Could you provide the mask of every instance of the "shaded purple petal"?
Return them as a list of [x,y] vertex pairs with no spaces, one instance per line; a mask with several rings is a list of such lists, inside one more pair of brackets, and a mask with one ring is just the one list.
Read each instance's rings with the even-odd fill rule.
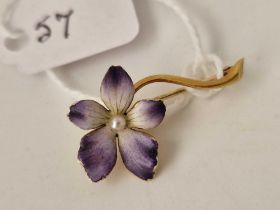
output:
[[117,153],[115,141],[115,135],[107,127],[103,127],[89,133],[83,137],[80,144],[80,148],[78,154],[78,158],[81,162],[87,174],[92,181],[96,182],[106,177],[112,170],[116,162],[117,157]]
[[121,114],[125,112],[130,105],[133,99],[135,91],[134,88],[133,83],[130,77],[124,69],[120,66],[111,66],[105,76],[102,82],[101,87],[101,97],[104,103],[106,104],[107,108],[111,110],[113,114]]
[[157,164],[157,153],[158,145],[156,141],[150,135],[137,131],[130,129],[125,129],[119,133],[119,149],[124,163],[128,170],[129,170],[137,176],[145,180],[153,178],[154,173],[154,169]]
[[137,128],[146,129],[153,128],[159,125],[162,121],[165,115],[166,109],[165,105],[162,101],[146,100],[142,100],[138,102],[137,102],[133,107],[127,114],[127,119],[129,124],[128,126],[133,128]]
[[109,116],[109,111],[104,108],[103,106],[96,102],[92,100],[83,100],[78,102],[70,107],[70,111],[68,115],[71,122],[72,122],[79,127],[86,130],[93,129],[94,129],[102,125],[104,125],[108,122],[110,115]]

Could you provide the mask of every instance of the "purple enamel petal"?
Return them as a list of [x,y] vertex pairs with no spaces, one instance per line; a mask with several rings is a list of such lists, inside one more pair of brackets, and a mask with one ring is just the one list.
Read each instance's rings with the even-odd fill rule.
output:
[[101,86],[101,97],[104,103],[106,104],[107,108],[111,110],[113,114],[121,114],[125,112],[130,105],[133,99],[135,91],[134,88],[133,83],[130,77],[122,67],[118,66],[114,66],[110,67],[103,80]]
[[146,180],[148,179],[152,179],[154,174],[154,169],[157,164],[157,153],[158,145],[156,141],[149,135],[141,132],[130,129],[126,129],[119,133],[119,149],[124,163],[128,170],[129,170],[134,174],[142,179]]
[[109,115],[109,111],[104,108],[103,106],[96,102],[92,100],[83,100],[78,102],[70,107],[70,111],[68,115],[71,122],[72,122],[79,127],[86,130],[90,129],[94,129],[102,125],[105,125],[108,121],[110,116]]
[[138,102],[137,102],[132,109],[128,112],[127,117],[129,125],[129,127],[146,129],[153,128],[159,125],[162,121],[165,115],[166,109],[165,105],[162,101],[146,100],[142,100]]
[[117,157],[117,153],[115,141],[115,135],[107,127],[103,127],[89,133],[82,138],[78,154],[78,158],[81,162],[87,174],[92,181],[96,182],[106,177],[112,170],[116,162]]

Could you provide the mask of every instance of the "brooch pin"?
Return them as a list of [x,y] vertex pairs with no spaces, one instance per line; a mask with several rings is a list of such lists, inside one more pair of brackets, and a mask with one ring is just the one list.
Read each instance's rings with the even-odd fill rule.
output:
[[82,164],[88,176],[93,182],[97,182],[106,177],[112,171],[117,159],[117,148],[118,146],[123,162],[127,169],[140,178],[144,180],[152,179],[154,175],[154,171],[157,164],[158,143],[153,137],[145,132],[146,129],[155,128],[162,122],[166,112],[165,99],[187,90],[185,89],[179,89],[165,95],[157,97],[153,100],[147,99],[141,100],[132,105],[134,94],[143,87],[151,83],[158,82],[166,82],[193,88],[207,89],[223,87],[239,80],[242,76],[244,59],[240,59],[235,65],[224,69],[224,76],[220,79],[211,79],[206,81],[202,81],[171,75],[155,75],[147,77],[134,84],[127,72],[121,66],[113,66],[109,68],[102,82],[100,90],[101,98],[105,105],[104,106],[93,100],[81,100],[70,107],[70,111],[68,115],[71,122],[82,129],[91,131],[81,139],[80,148],[78,152],[78,159]]

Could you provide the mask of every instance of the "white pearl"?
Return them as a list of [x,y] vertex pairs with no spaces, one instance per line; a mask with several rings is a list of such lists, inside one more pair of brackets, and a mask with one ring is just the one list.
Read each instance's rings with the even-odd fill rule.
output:
[[118,116],[113,116],[110,121],[110,123],[109,121],[111,129],[115,131],[119,131],[123,130],[126,126],[126,120],[123,116],[117,115]]

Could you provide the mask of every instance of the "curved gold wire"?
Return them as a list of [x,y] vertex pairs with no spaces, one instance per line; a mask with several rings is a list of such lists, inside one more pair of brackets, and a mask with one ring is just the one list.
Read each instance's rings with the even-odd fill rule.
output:
[[200,80],[196,80],[179,76],[171,75],[155,75],[149,76],[141,80],[134,84],[135,89],[136,93],[138,91],[145,86],[152,83],[158,82],[162,82],[176,84],[188,87],[202,89],[210,89],[224,87],[229,85],[241,79],[243,72],[244,58],[243,58],[239,60],[232,66],[224,69],[224,75],[225,76],[220,79],[212,79],[204,81]]

